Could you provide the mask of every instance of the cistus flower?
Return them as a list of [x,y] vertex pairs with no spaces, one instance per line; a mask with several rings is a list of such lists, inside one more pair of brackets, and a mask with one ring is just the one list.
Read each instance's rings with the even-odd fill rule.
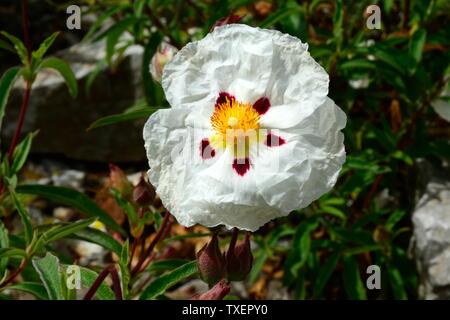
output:
[[150,72],[154,80],[161,83],[161,79],[164,67],[173,57],[178,50],[173,46],[166,42],[162,42],[158,49],[151,59],[150,68]]
[[253,231],[274,218],[285,216],[294,210],[303,208],[331,189],[345,160],[344,137],[340,131],[346,125],[346,114],[327,96],[329,79],[325,70],[312,58],[307,50],[308,46],[296,38],[278,31],[255,28],[240,24],[233,24],[217,27],[202,40],[187,44],[164,68],[162,85],[171,108],[157,111],[148,120],[144,129],[144,140],[150,167],[149,179],[166,208],[186,227],[197,223],[210,227],[220,225]]

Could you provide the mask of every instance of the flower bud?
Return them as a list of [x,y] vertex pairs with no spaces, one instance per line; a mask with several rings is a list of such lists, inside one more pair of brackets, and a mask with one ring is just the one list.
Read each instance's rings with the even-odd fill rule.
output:
[[192,297],[192,300],[221,300],[230,292],[231,288],[229,284],[224,280],[223,279],[220,281],[209,290],[206,292],[202,294]]
[[232,14],[228,16],[220,19],[216,21],[212,27],[211,27],[210,31],[212,31],[217,27],[229,24],[232,24],[240,22],[242,18],[242,16]]
[[111,187],[119,191],[121,195],[125,198],[126,198],[131,195],[133,188],[133,186],[123,171],[117,166],[113,164],[109,164],[110,170],[110,177]]
[[245,279],[251,270],[253,261],[253,257],[250,246],[250,237],[248,232],[245,237],[244,241],[235,246],[231,243],[226,256],[226,260],[227,276],[228,280],[233,281],[241,281]]
[[157,51],[152,58],[150,65],[150,72],[154,80],[160,83],[162,78],[162,74],[164,66],[170,61],[171,61],[173,57],[178,50],[173,46],[166,42],[162,42]]
[[155,198],[156,194],[154,189],[145,179],[143,175],[142,175],[140,179],[138,184],[134,187],[133,194],[133,200],[137,205],[142,206],[146,206],[152,204]]
[[225,274],[225,261],[224,257],[219,248],[218,239],[216,234],[214,234],[210,242],[203,247],[197,254],[197,263],[200,276],[202,280],[211,285],[215,284],[223,278]]

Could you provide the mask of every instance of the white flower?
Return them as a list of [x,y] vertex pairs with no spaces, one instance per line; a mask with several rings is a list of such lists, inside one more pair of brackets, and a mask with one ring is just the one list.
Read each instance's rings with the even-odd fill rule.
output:
[[162,73],[165,65],[170,61],[178,50],[173,46],[166,42],[162,42],[157,51],[153,56],[149,68],[150,72],[154,80],[158,82],[161,82]]
[[346,115],[327,97],[329,78],[324,69],[311,58],[306,45],[296,38],[273,30],[260,29],[238,24],[220,26],[200,41],[189,43],[164,68],[162,83],[168,101],[172,108],[158,111],[149,118],[144,129],[144,140],[150,167],[149,178],[167,209],[186,227],[197,223],[209,226],[223,225],[254,231],[270,220],[285,215],[294,210],[304,208],[334,186],[345,157],[342,129],[346,122]]

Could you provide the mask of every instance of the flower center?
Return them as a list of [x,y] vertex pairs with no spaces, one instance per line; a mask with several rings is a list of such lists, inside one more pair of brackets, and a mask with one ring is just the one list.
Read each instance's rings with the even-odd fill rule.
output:
[[216,133],[211,142],[215,145],[219,147],[233,146],[236,148],[241,142],[246,150],[249,143],[257,138],[258,134],[260,114],[254,109],[250,103],[243,103],[236,100],[226,97],[223,102],[216,105],[215,110],[211,117],[211,124]]

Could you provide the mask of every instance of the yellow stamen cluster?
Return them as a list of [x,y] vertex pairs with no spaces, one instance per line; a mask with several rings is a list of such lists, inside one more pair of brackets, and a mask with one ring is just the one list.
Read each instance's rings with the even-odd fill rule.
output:
[[250,103],[242,103],[234,99],[230,99],[226,98],[225,102],[218,105],[211,117],[211,123],[216,133],[215,137],[211,137],[211,143],[218,147],[225,147],[227,143],[231,143],[235,146],[239,144],[239,140],[245,141],[245,148],[247,148],[250,141],[256,139],[258,134],[260,114],[255,110]]

